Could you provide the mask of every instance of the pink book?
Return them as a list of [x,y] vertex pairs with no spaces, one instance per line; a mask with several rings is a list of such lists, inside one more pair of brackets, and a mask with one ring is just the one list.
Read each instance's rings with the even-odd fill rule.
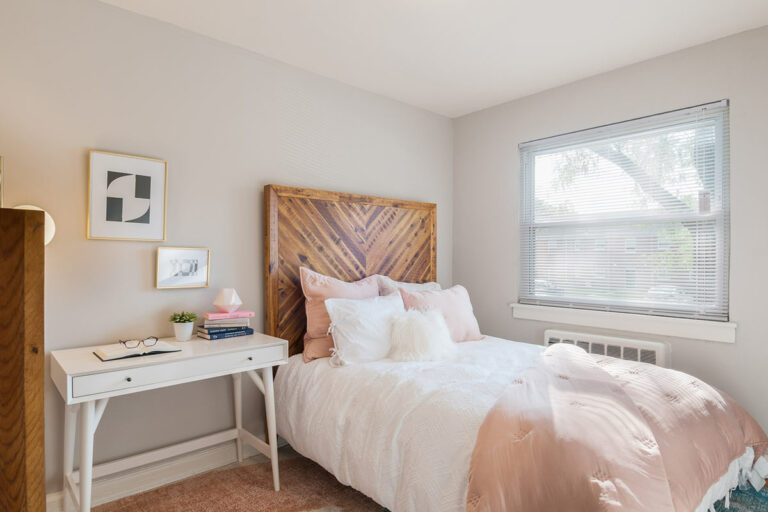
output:
[[230,313],[216,311],[208,312],[203,313],[204,318],[210,320],[228,319],[247,318],[254,317],[255,313],[252,311],[242,310],[238,310]]

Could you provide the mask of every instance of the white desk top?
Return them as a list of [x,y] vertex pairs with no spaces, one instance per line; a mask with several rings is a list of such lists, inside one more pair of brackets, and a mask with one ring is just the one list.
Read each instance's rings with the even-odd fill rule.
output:
[[50,356],[55,359],[66,375],[73,376],[140,367],[198,358],[238,351],[275,346],[286,345],[288,341],[259,333],[252,335],[212,341],[194,337],[190,341],[180,342],[171,337],[160,339],[182,349],[180,352],[166,353],[136,357],[110,361],[102,361],[92,353],[100,346],[84,347],[53,351]]

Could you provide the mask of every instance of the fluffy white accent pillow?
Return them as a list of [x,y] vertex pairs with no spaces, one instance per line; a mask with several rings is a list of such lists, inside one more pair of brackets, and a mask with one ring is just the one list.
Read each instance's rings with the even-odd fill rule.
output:
[[354,363],[374,361],[387,357],[391,347],[390,332],[392,318],[397,314],[404,312],[404,303],[399,295],[364,299],[326,299],[325,304],[332,323],[329,330],[332,335],[334,346],[330,362],[332,366],[341,366]]
[[389,353],[389,358],[398,361],[437,361],[452,358],[456,353],[457,349],[456,344],[452,339],[448,326],[441,312],[435,309],[424,311],[412,309],[396,315],[392,318],[391,335],[391,343],[392,347]]
[[440,284],[436,282],[418,283],[401,282],[395,281],[389,277],[378,274],[375,275],[378,281],[379,291],[379,296],[385,296],[398,293],[400,288],[402,288],[408,291],[437,291],[441,290]]

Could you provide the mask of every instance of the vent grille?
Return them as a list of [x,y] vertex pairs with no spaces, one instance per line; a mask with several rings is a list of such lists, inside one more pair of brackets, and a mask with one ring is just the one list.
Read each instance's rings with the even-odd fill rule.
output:
[[622,359],[647,363],[666,367],[669,355],[669,348],[667,344],[660,342],[622,338],[608,336],[549,329],[545,331],[544,341],[546,345],[561,343],[576,345],[591,354],[604,355]]

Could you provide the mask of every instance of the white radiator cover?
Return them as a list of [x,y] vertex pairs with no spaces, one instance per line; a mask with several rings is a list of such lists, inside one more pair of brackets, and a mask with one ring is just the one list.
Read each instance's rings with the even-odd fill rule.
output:
[[624,338],[552,329],[546,329],[544,335],[544,345],[548,346],[557,343],[567,343],[579,346],[590,353],[610,356],[628,360],[650,363],[663,367],[667,367],[670,359],[670,349],[668,344],[662,342]]

